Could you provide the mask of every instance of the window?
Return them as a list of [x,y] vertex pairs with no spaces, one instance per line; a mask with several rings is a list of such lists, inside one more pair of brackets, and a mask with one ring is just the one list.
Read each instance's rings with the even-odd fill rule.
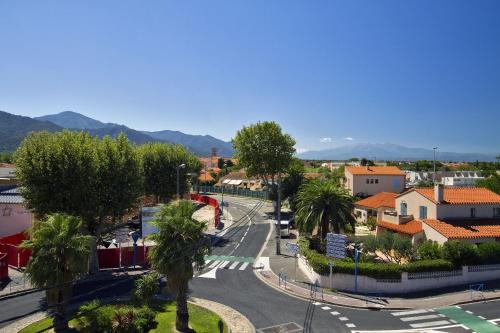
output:
[[407,214],[407,204],[404,202],[402,202],[400,206],[401,214],[401,215],[406,216]]
[[494,207],[493,210],[493,216],[496,217],[500,217],[500,207]]
[[425,206],[420,206],[419,209],[419,219],[424,220],[422,219],[427,219],[427,207]]
[[380,180],[376,179],[375,180],[375,184],[378,184],[378,181]]
[[370,183],[369,179],[366,179],[366,184],[369,184]]
[[374,183],[374,179],[371,179],[370,182],[372,185]]
[[471,218],[475,218],[476,216],[476,208],[472,207],[470,210],[470,216]]

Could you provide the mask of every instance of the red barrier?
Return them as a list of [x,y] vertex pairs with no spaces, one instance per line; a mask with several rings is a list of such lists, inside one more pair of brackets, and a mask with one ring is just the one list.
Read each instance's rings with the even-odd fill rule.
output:
[[[121,263],[122,267],[124,267],[133,266],[134,262],[134,251],[133,246],[131,247],[125,247],[121,248],[122,254]],[[144,255],[145,255],[144,248],[143,246],[137,246],[136,260],[134,264],[142,266],[145,264],[145,260]]]
[[25,240],[29,239],[29,234],[25,233],[26,232],[22,232],[20,233],[1,238],[0,239],[0,243],[5,244],[14,245],[16,246],[21,244],[23,240]]
[[9,278],[8,271],[8,254],[6,253],[0,253],[0,280],[5,280]]
[[121,249],[115,248],[111,248],[109,249],[98,249],[98,254],[99,268],[115,268],[119,267],[119,254],[120,256],[119,250]]
[[219,204],[217,200],[211,197],[194,193],[190,195],[191,200],[196,201],[207,204],[215,208],[214,217],[214,223],[215,227],[217,227],[220,221]]

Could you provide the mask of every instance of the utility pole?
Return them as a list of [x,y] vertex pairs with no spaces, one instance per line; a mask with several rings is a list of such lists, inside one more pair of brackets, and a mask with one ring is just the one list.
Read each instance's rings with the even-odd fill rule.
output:
[[277,212],[276,216],[277,220],[276,228],[277,232],[276,241],[276,255],[280,255],[281,253],[281,249],[280,245],[281,241],[281,204],[280,183],[280,176],[278,176],[277,181]]
[[180,199],[180,179],[179,170],[186,167],[186,163],[185,165],[184,163],[178,166],[177,167],[177,199]]
[[436,171],[436,150],[439,148],[437,147],[433,147],[433,185],[435,185]]

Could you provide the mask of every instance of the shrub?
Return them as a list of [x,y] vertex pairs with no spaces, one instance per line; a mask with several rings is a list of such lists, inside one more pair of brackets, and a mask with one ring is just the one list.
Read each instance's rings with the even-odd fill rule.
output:
[[153,310],[147,307],[144,307],[136,311],[135,325],[137,332],[142,333],[148,332],[155,327],[156,323],[155,318],[156,314]]
[[481,262],[481,263],[486,264],[496,264],[500,263],[500,243],[496,242],[485,242],[487,243],[483,243],[478,246],[478,250]]
[[151,273],[141,277],[135,281],[135,288],[133,292],[134,298],[139,304],[149,306],[150,303],[154,296],[160,289],[159,282],[159,275],[156,273]]
[[403,270],[407,272],[420,272],[441,271],[450,271],[454,269],[454,264],[449,261],[442,259],[435,259],[433,260],[420,260],[408,263],[404,266]]
[[136,333],[136,327],[134,323],[136,319],[136,314],[133,308],[128,306],[117,308],[114,314],[112,322],[112,328],[114,333]]
[[480,261],[479,252],[477,246],[471,243],[463,241],[451,240],[453,241],[447,241],[443,246],[443,258],[450,261],[457,267],[464,265],[471,265],[478,264]]
[[374,231],[376,229],[377,221],[376,217],[370,216],[367,219],[366,224],[368,228],[370,231]]
[[431,260],[440,259],[443,257],[442,248],[438,243],[434,241],[429,240],[424,242],[418,247],[417,251],[419,259],[426,260]]
[[96,314],[95,316],[96,322],[96,332],[103,332],[108,333],[112,332],[112,328],[113,320],[115,313],[115,308],[111,305],[108,305],[100,307],[99,308],[95,310]]

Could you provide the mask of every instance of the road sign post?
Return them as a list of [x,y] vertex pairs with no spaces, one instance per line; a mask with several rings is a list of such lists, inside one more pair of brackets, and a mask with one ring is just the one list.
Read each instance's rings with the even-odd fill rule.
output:
[[295,261],[295,277],[294,281],[297,281],[297,274],[298,258],[299,248],[298,244],[290,243],[288,242],[286,245],[287,248],[289,252],[290,252],[294,255]]
[[333,289],[333,270],[334,264],[333,262],[329,262],[328,266],[329,265],[330,274],[329,278],[330,276],[330,289]]
[[358,288],[358,264],[359,254],[359,250],[355,248],[354,251],[355,269],[355,291],[357,294]]

